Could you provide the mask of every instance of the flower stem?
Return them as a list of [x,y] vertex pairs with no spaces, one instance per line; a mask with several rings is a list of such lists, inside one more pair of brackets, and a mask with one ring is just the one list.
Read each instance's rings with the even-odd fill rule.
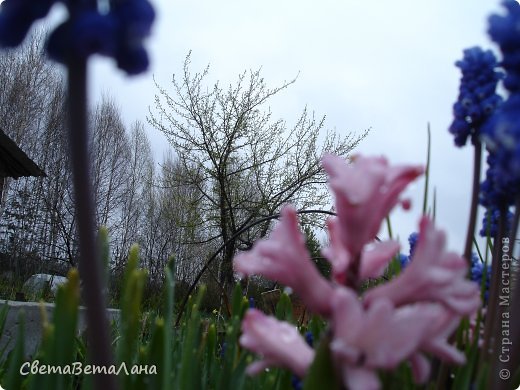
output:
[[[465,245],[463,255],[468,263],[471,264],[471,255],[475,229],[478,203],[478,199],[480,180],[482,149],[481,143],[477,138],[474,142],[474,157],[473,176],[472,193],[469,217],[468,227]],[[446,363],[442,362],[440,366],[437,378],[437,385],[436,389],[443,389],[446,387],[446,383],[449,378],[449,368]],[[454,334],[449,340],[454,341]]]
[[[520,367],[520,348],[518,348],[520,341],[520,267],[513,268],[513,263],[511,268],[502,273],[501,278],[507,277],[510,272],[511,276],[506,280],[502,280],[503,286],[508,288],[512,292],[508,299],[504,301],[508,305],[502,305],[502,299],[499,308],[498,324],[495,333],[495,348],[490,375],[491,388],[499,390],[506,390],[513,387],[513,383],[515,371]],[[511,259],[512,264],[514,249],[520,216],[520,197],[516,198],[515,211],[512,222],[508,245],[507,259]],[[507,339],[510,344],[504,345],[507,349],[503,350],[501,345],[504,340],[502,336],[503,326],[503,319],[507,325],[507,331],[511,333]],[[510,378],[502,377],[504,372],[510,372]],[[510,318],[510,322],[506,321]]]
[[[83,281],[83,293],[87,308],[87,318],[89,343],[90,349],[89,354],[92,364],[107,367],[113,363],[108,334],[108,323],[106,318],[102,279],[102,266],[94,229],[94,211],[92,199],[92,191],[88,147],[87,112],[86,69],[87,65],[85,59],[70,55],[67,65],[68,69],[68,82],[69,126],[68,133],[70,154],[72,167],[75,198],[75,206],[78,224],[80,259],[79,265],[80,275]],[[116,389],[115,376],[98,374],[94,377],[96,389]]]
[[494,328],[497,321],[496,312],[498,301],[500,282],[500,272],[502,261],[502,247],[501,243],[505,233],[506,206],[502,206],[500,209],[499,223],[498,230],[494,243],[492,261],[491,280],[490,285],[489,296],[484,329],[483,344],[481,352],[479,367],[479,371],[484,369],[483,364],[489,361],[492,355],[493,345]]
[[345,286],[351,288],[359,293],[360,291],[361,283],[359,275],[360,269],[361,253],[358,253],[354,258],[350,266],[347,271],[345,283]]
[[471,256],[474,234],[476,223],[478,200],[479,188],[480,184],[481,164],[482,148],[481,144],[479,140],[475,140],[474,145],[474,158],[473,181],[471,204],[470,209],[468,227],[464,251],[464,256],[468,262],[468,264],[471,264]]

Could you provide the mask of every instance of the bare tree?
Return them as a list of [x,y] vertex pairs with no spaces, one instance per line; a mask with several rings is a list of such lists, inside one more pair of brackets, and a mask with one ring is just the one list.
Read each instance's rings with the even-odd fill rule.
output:
[[[20,48],[2,53],[0,57],[0,81],[3,87],[0,91],[0,126],[47,174],[47,178],[21,178],[17,180],[6,180],[2,203],[4,207],[0,223],[0,244],[15,261],[15,267],[28,257],[58,261],[65,260],[73,264],[74,238],[73,218],[68,218],[67,211],[70,200],[66,195],[70,185],[66,145],[63,140],[65,109],[65,92],[63,76],[55,66],[46,62],[42,53],[44,38],[44,33],[40,31],[33,34],[30,40]],[[45,270],[47,264],[40,262],[40,269]]]
[[130,146],[127,165],[126,177],[122,186],[122,191],[123,195],[122,199],[119,226],[119,233],[120,237],[118,245],[114,246],[114,255],[116,267],[122,264],[132,243],[141,242],[143,234],[142,230],[145,223],[145,215],[146,203],[145,194],[148,188],[153,188],[153,179],[154,163],[150,143],[147,137],[143,124],[140,122],[135,122],[132,126],[129,141]]
[[93,112],[90,122],[93,128],[92,135],[93,186],[95,191],[96,220],[98,225],[112,225],[119,219],[117,213],[125,196],[124,188],[127,180],[130,157],[130,150],[129,139],[122,121],[120,112],[114,101],[108,97],[104,96]]
[[[176,279],[182,282],[190,283],[203,264],[208,252],[214,249],[214,245],[206,242],[208,233],[204,226],[204,216],[201,212],[202,198],[197,186],[178,179],[189,176],[195,181],[196,168],[192,166],[189,172],[185,172],[186,167],[181,164],[178,158],[168,154],[163,163],[158,183],[160,207],[160,217],[159,221],[165,240],[162,248],[163,254],[175,255],[176,261]],[[197,243],[191,246],[190,243]]]
[[224,89],[217,83],[210,87],[205,85],[209,67],[199,73],[191,74],[190,69],[190,53],[185,60],[180,78],[172,77],[173,97],[167,90],[156,83],[158,90],[155,100],[155,111],[150,110],[149,123],[166,135],[178,156],[182,174],[176,176],[177,183],[196,187],[201,199],[201,211],[204,216],[205,230],[216,240],[226,243],[221,264],[220,283],[229,286],[234,280],[231,262],[236,251],[252,246],[252,240],[267,233],[269,226],[265,225],[253,236],[245,234],[235,237],[240,230],[257,219],[275,213],[284,203],[291,202],[301,208],[321,206],[328,200],[324,186],[325,178],[320,163],[321,156],[326,151],[345,156],[355,147],[366,134],[341,137],[334,132],[324,131],[324,117],[318,119],[305,108],[293,127],[288,128],[282,119],[273,120],[271,112],[264,107],[270,98],[294,83],[295,79],[274,88],[267,88],[259,70],[241,73],[236,84]]

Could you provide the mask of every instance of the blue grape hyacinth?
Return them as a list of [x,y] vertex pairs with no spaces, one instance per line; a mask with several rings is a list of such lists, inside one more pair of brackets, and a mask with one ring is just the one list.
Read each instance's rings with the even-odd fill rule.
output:
[[473,143],[478,136],[480,127],[491,115],[502,100],[500,96],[495,92],[498,81],[502,78],[502,74],[496,70],[498,63],[493,53],[489,50],[485,51],[479,47],[474,47],[464,50],[464,55],[462,60],[456,62],[456,66],[460,68],[462,75],[460,86],[458,99],[453,107],[454,119],[448,130],[455,136],[455,144],[460,147],[465,145],[469,137]]
[[85,58],[93,54],[98,54],[114,58],[118,67],[130,75],[141,73],[147,69],[149,64],[148,54],[143,44],[144,39],[150,35],[152,25],[155,18],[155,11],[148,0],[112,0],[103,2],[104,6],[109,5],[109,9],[105,12],[99,12],[97,1],[81,2],[70,0],[5,0],[0,9],[0,47],[15,47],[22,43],[33,22],[46,16],[54,3],[59,1],[65,4],[69,10],[70,17],[52,32],[47,43],[47,50],[50,57],[59,62],[66,63],[70,56]]
[[[483,238],[488,236],[492,238],[496,236],[498,231],[499,220],[500,212],[498,209],[487,209],[482,221],[482,228],[479,233]],[[513,221],[513,214],[508,208],[506,218],[506,230],[504,234],[508,237]]]
[[419,238],[419,234],[418,232],[415,232],[411,233],[408,239],[409,245],[409,259],[411,260],[413,257],[415,250],[416,245]]
[[482,195],[489,198],[488,203],[498,203],[492,200],[499,196],[499,204],[484,205],[493,207],[498,206],[503,208],[511,205],[514,198],[520,196],[520,28],[520,4],[512,0],[502,2],[507,12],[503,15],[492,15],[489,19],[489,34],[492,39],[500,48],[503,60],[499,63],[506,72],[504,86],[509,92],[509,96],[494,113],[492,117],[484,126],[482,130],[482,138],[485,143],[490,154],[489,168],[483,190],[489,192]]
[[407,268],[405,267],[409,264],[410,260],[409,256],[406,255],[402,253],[399,253],[399,260],[401,268],[402,269]]
[[485,277],[486,277],[483,296],[484,302],[488,302],[490,282],[491,269],[491,265],[487,265],[487,269],[484,264],[475,253],[472,253],[471,261],[470,278],[480,286],[482,285],[482,279],[484,276],[484,270],[485,272]]
[[400,264],[401,269],[402,269],[406,268],[413,259],[413,257],[418,238],[419,238],[419,234],[418,232],[414,232],[409,235],[408,239],[409,245],[409,254],[407,255],[403,253],[398,253],[398,257]]
[[26,36],[32,24],[37,20],[46,16],[56,0],[4,0],[0,6],[0,46],[5,47],[15,47],[21,44]]
[[520,30],[518,26],[520,22],[520,5],[517,1],[511,0],[502,1],[502,4],[506,10],[505,15],[491,15],[489,19],[489,25],[488,32],[492,40],[499,45],[503,58],[500,64],[506,72],[504,83],[504,87],[508,90],[512,92],[520,91]]

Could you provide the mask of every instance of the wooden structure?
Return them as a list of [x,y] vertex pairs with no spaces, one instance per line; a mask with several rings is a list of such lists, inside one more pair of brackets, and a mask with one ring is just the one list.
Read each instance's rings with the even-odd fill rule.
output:
[[7,177],[11,177],[17,179],[20,177],[33,176],[37,177],[40,176],[46,176],[45,172],[39,168],[37,164],[33,161],[18,147],[14,141],[10,138],[0,129],[0,201],[2,198],[4,179]]
[[[292,316],[299,324],[306,323],[310,320],[311,314],[307,309],[305,305],[297,295],[291,294],[290,298],[292,307]],[[264,309],[271,314],[275,315],[276,311],[276,305],[280,299],[281,293],[281,289],[275,289],[261,293],[262,299],[264,305]]]

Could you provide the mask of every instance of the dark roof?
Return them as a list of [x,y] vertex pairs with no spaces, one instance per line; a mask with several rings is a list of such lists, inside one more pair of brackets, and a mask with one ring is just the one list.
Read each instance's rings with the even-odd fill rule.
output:
[[23,176],[46,176],[45,172],[38,167],[16,144],[13,140],[11,140],[0,128],[0,177],[12,177],[16,179]]

